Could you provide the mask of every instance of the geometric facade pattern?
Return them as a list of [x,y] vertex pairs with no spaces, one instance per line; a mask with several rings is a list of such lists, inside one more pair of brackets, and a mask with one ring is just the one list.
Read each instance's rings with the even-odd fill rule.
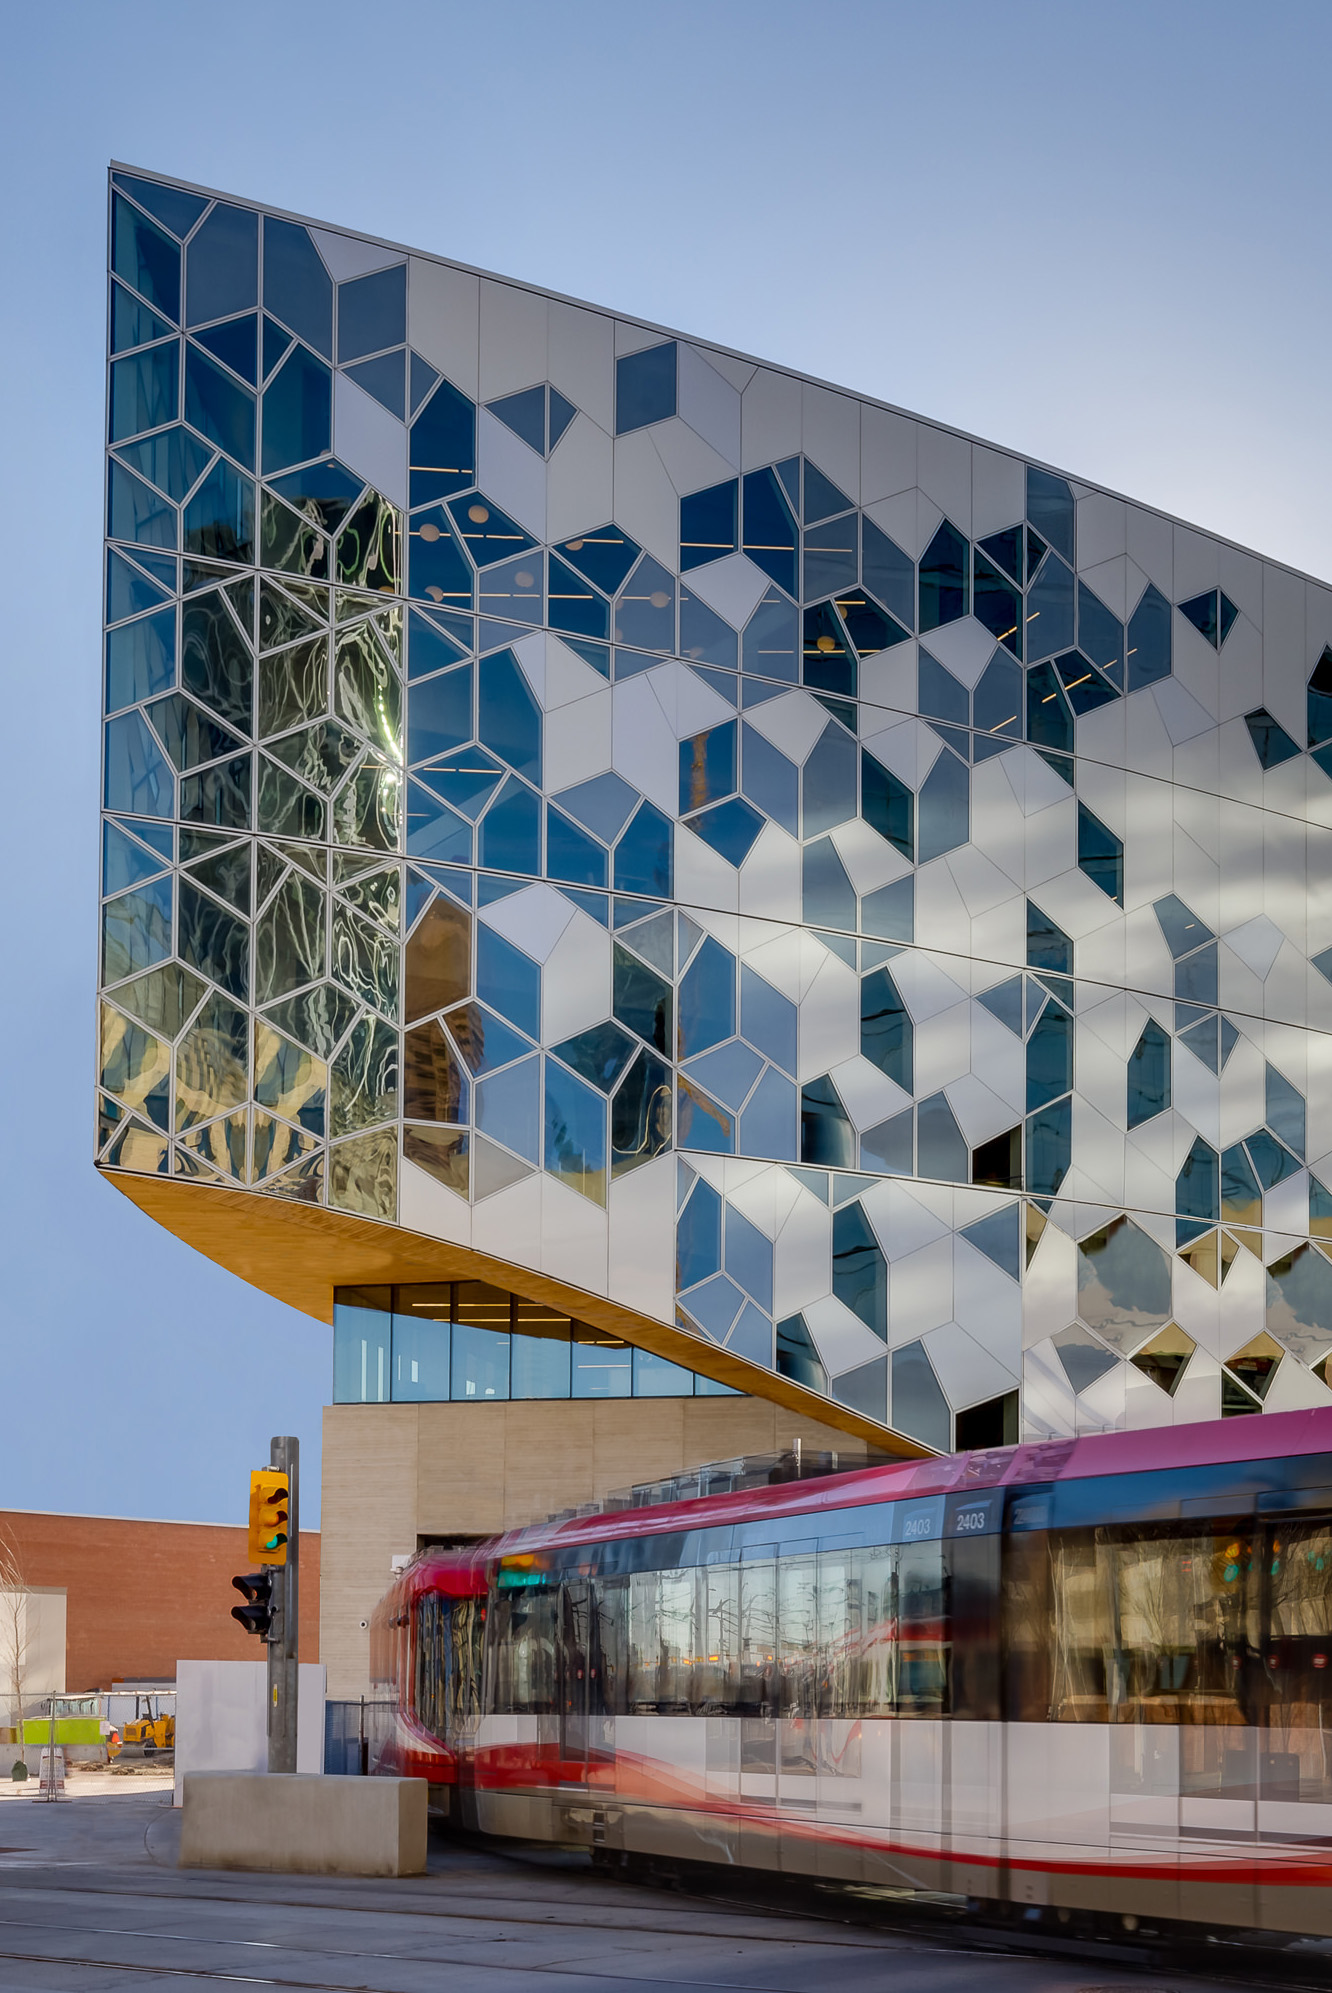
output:
[[679,1359],[705,1374],[717,1348],[938,1447],[975,1437],[1075,1433],[1327,1402],[1332,1330],[1332,591],[1143,507],[878,404],[708,346],[398,248],[119,171],[111,187],[99,1164],[349,1212],[543,1272],[677,1330]]

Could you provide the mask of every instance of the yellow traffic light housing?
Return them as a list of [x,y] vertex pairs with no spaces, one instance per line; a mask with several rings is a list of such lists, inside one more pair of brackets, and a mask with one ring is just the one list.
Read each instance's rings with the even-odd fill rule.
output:
[[248,1557],[256,1564],[271,1566],[285,1566],[287,1559],[289,1509],[289,1481],[286,1472],[265,1468],[251,1472],[248,1544]]

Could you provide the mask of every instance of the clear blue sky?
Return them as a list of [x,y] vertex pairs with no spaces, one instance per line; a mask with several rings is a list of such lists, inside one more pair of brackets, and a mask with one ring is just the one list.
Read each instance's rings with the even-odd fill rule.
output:
[[429,249],[708,336],[948,421],[1144,499],[1324,576],[1332,574],[1328,330],[1332,315],[1326,98],[1332,11],[1320,5],[941,0],[660,0],[660,4],[281,6],[47,1],[6,10],[0,314],[8,748],[0,791],[4,921],[0,1322],[0,1505],[239,1521],[248,1479],[276,1430],[303,1440],[307,1521],[317,1497],[319,1418],[331,1371],[329,1331],[258,1296],[156,1230],[91,1169],[105,169],[112,156]]

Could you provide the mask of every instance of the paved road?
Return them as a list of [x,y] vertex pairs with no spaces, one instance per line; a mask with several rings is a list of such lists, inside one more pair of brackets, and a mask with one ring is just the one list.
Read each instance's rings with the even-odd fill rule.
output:
[[8,1993],[130,1993],[170,1981],[368,1993],[642,1993],[673,1987],[769,1993],[975,1993],[979,1978],[988,1993],[1220,1993],[1221,1983],[1187,1975],[1137,1972],[1093,1956],[1086,1963],[1001,1955],[963,1934],[920,1935],[871,1930],[811,1916],[758,1912],[735,1903],[610,1882],[570,1856],[494,1852],[433,1841],[428,1876],[392,1883],[176,1870],[179,1824],[165,1794],[103,1792],[50,1805],[16,1796],[0,1807],[0,1989]]

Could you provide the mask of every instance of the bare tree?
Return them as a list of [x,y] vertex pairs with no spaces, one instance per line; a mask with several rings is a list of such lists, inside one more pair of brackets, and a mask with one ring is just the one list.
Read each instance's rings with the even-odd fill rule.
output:
[[16,1742],[21,1745],[24,1707],[24,1686],[27,1669],[29,1587],[25,1580],[18,1550],[11,1535],[0,1525],[0,1661],[11,1710]]

